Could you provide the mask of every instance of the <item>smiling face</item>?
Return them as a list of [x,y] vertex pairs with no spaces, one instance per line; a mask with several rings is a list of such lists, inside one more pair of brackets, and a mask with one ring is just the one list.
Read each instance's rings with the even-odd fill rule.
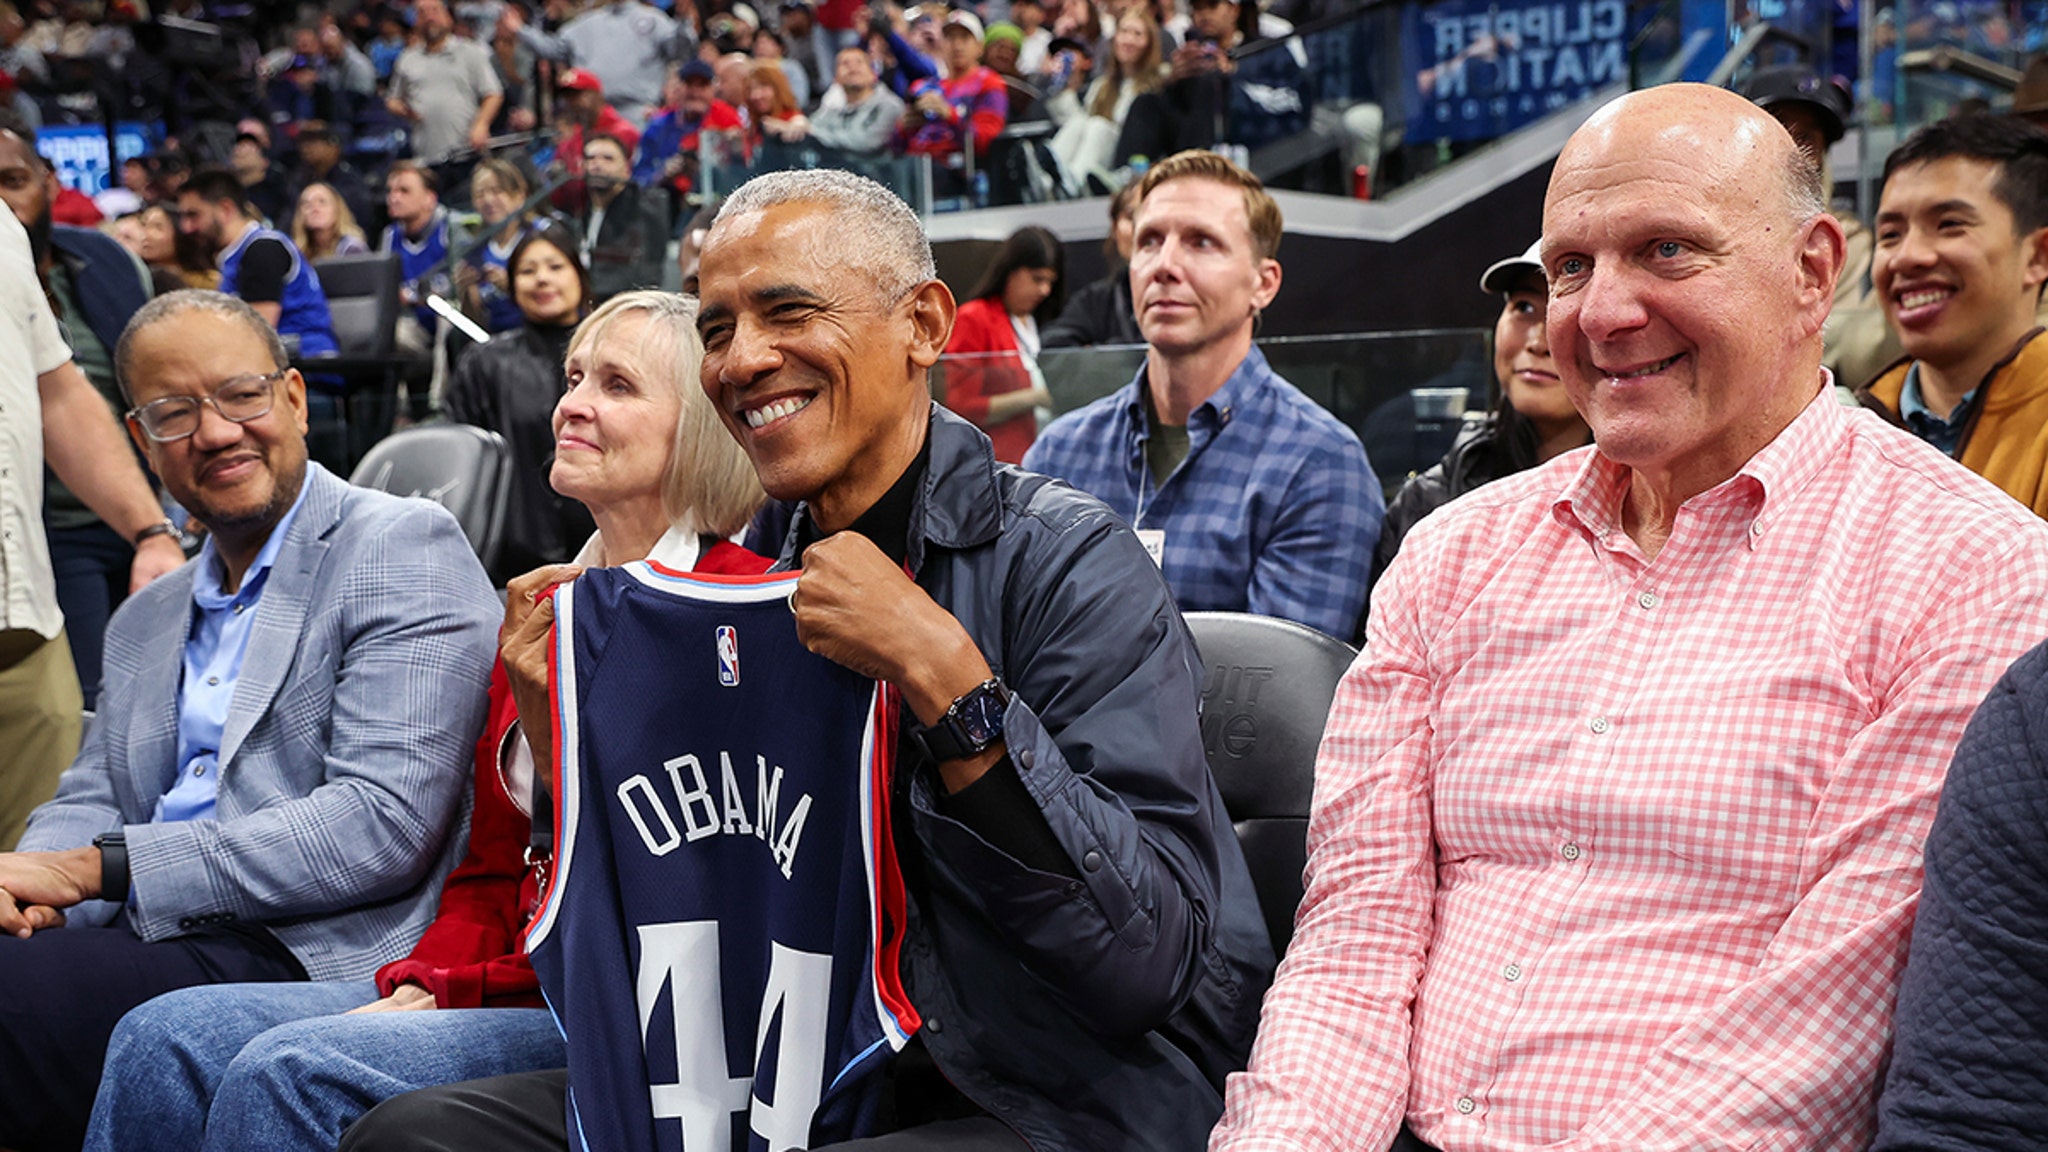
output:
[[1509,292],[1495,327],[1495,373],[1512,407],[1544,431],[1580,421],[1550,353],[1546,324],[1548,294],[1539,277],[1531,276],[1531,283],[1517,285]]
[[563,324],[573,320],[581,306],[582,288],[575,266],[568,256],[551,242],[536,239],[525,246],[516,265],[508,270],[514,301],[528,322],[544,324]]
[[943,350],[953,316],[952,298],[937,281],[928,281],[900,300],[888,300],[875,286],[884,278],[847,260],[838,238],[849,223],[824,205],[796,201],[716,222],[700,261],[700,329],[706,346],[701,382],[727,427],[749,456],[767,492],[778,500],[812,500],[820,527],[836,532],[877,500],[915,456],[923,433],[927,372]]
[[649,354],[666,343],[659,339],[646,339],[650,322],[645,313],[621,312],[597,340],[580,342],[569,354],[566,364],[566,390],[554,410],[552,425],[556,438],[556,454],[549,481],[558,493],[581,502],[598,515],[628,504],[651,502],[658,507],[673,448],[682,402],[674,383],[661,378],[659,357]]
[[2020,236],[2011,210],[1994,191],[2001,168],[1990,161],[1953,156],[1898,168],[1884,185],[1877,217],[1873,283],[1887,319],[1909,355],[1942,368],[1960,364],[1991,348],[2002,354],[2032,327],[2041,284],[2048,279],[2048,228]]
[[1130,272],[1131,286],[1141,331],[1152,348],[1170,356],[1196,353],[1230,339],[1249,341],[1256,313],[1272,301],[1280,286],[1281,272],[1278,261],[1258,255],[1243,191],[1221,181],[1192,177],[1171,180],[1154,187],[1137,206]]
[[492,173],[480,171],[472,178],[471,187],[473,203],[485,225],[493,227],[508,219],[524,198],[516,189],[508,187]]
[[1606,455],[1686,497],[1730,476],[1795,418],[1819,386],[1819,336],[1842,260],[1840,228],[1823,211],[1799,220],[1787,189],[1796,146],[1774,120],[1732,93],[1695,85],[1672,85],[1636,93],[1610,104],[1576,134],[1557,164],[1546,199],[1543,252],[1550,283],[1549,344],[1566,387]]
[[1113,55],[1126,74],[1133,72],[1147,53],[1152,41],[1152,32],[1147,20],[1133,11],[1127,13],[1119,19],[1113,43]]
[[[213,532],[235,540],[262,539],[290,507],[303,484],[307,457],[304,436],[308,426],[303,379],[294,370],[272,385],[273,406],[266,415],[241,424],[226,420],[209,405],[201,404],[198,429],[189,437],[165,443],[150,440],[131,419],[128,428],[170,494]],[[193,310],[172,315],[133,334],[128,384],[136,408],[170,396],[207,397],[225,381],[240,376],[263,375],[278,371],[262,338],[244,321],[219,313]]]

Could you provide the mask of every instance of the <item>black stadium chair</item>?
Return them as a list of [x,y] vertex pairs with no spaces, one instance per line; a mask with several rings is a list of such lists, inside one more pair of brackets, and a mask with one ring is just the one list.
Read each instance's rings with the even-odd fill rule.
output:
[[395,432],[371,448],[349,477],[353,484],[399,495],[424,497],[440,503],[454,514],[485,568],[494,563],[503,531],[511,479],[511,454],[505,440],[493,431],[463,424],[429,424]]
[[1356,654],[1352,646],[1294,622],[1240,613],[1198,612],[1185,614],[1205,668],[1202,729],[1207,758],[1246,857],[1276,953],[1284,953],[1292,937],[1294,913],[1302,897],[1308,821],[1317,751],[1336,686]]
[[397,382],[411,360],[397,348],[396,330],[401,312],[401,275],[398,254],[389,252],[318,259],[313,266],[327,298],[339,352],[335,357],[308,358],[297,364],[304,373],[338,376],[346,383],[348,397],[349,459],[358,460],[388,427],[396,408]]

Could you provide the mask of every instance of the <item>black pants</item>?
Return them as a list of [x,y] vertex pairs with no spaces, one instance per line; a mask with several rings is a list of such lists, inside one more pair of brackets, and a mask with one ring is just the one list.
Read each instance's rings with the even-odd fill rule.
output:
[[46,530],[59,607],[63,610],[65,631],[79,678],[85,709],[94,710],[100,684],[104,633],[111,614],[125,600],[134,550],[131,544],[101,522],[80,527]]
[[[470,1152],[476,1148],[498,1152],[560,1152],[568,1146],[566,1123],[566,1070],[500,1076],[416,1091],[383,1102],[357,1121],[343,1137],[339,1152]],[[1027,1152],[1028,1146],[1002,1122],[986,1116],[927,1123],[887,1135],[828,1146],[837,1152]]]
[[45,929],[25,940],[0,935],[0,1146],[24,1152],[77,1148],[82,1141],[113,1027],[128,1010],[160,994],[185,987],[224,982],[270,982],[306,979],[301,965],[263,929],[215,933],[147,944],[124,925],[114,927]]

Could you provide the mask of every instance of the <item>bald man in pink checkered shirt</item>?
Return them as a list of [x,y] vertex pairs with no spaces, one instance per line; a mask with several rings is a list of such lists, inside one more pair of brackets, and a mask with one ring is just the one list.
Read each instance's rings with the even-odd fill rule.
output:
[[1551,349],[1598,445],[1479,489],[1420,524],[1375,594],[1367,647],[1339,689],[1318,765],[1308,884],[1293,944],[1268,999],[1249,1071],[1232,1078],[1212,1150],[1437,1148],[1452,1152],[1862,1149],[1874,1128],[1873,1102],[1921,879],[1921,849],[1949,758],[1972,711],[2010,661],[2048,634],[2048,527],[1988,483],[1868,413],[1841,408],[1821,367],[1821,334],[1845,247],[1810,166],[1769,116],[1724,90],[1675,84],[1633,93],[1599,111],[1571,140],[1554,169],[1543,218]]

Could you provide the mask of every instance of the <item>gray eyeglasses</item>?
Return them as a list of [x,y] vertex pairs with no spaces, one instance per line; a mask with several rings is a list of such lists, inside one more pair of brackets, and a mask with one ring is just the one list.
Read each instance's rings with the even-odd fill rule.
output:
[[285,376],[287,370],[281,369],[268,375],[249,374],[232,377],[218,386],[206,397],[179,396],[162,398],[132,409],[126,415],[137,422],[149,438],[161,444],[188,438],[198,430],[202,404],[210,404],[222,418],[238,424],[257,419],[269,413],[274,405],[274,385]]

